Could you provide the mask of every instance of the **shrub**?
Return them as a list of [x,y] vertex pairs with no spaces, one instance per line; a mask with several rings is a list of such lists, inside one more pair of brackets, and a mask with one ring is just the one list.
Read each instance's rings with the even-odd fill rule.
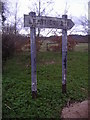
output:
[[2,60],[4,61],[8,60],[6,59],[14,55],[15,47],[15,41],[14,43],[15,39],[15,35],[11,34],[3,34],[2,37]]
[[67,45],[69,51],[73,51],[76,44],[77,44],[75,40],[70,36],[68,36],[68,40]]
[[[56,36],[52,39],[53,45],[48,48],[49,49],[51,49],[53,51],[61,51],[62,54],[62,36]],[[67,50],[69,51],[73,51],[76,44],[77,44],[74,39],[70,36],[68,36],[67,40],[68,38],[67,43]],[[55,45],[56,44],[58,45]]]
[[39,37],[36,37],[36,51],[39,51],[41,47],[42,43],[42,42]]

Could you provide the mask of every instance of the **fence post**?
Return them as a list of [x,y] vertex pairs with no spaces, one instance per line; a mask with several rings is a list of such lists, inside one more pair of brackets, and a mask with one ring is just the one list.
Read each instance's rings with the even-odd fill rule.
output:
[[[66,93],[66,81],[67,67],[67,28],[63,28],[65,29],[62,29],[62,93]],[[65,20],[67,20],[67,15],[62,15],[62,18]]]
[[[32,98],[36,98],[37,96],[37,80],[36,67],[36,30],[35,26],[32,25],[32,27],[30,27],[30,34],[31,48],[31,86],[32,94]],[[30,12],[29,14],[31,17],[35,17],[36,15],[36,13],[34,12]]]

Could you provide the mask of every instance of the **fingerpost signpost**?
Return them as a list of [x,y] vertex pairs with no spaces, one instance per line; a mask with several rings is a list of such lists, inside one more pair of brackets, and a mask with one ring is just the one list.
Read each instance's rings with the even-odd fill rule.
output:
[[67,67],[67,30],[71,29],[74,25],[73,21],[71,19],[67,19],[67,15],[62,15],[62,18],[51,17],[43,16],[36,16],[36,13],[34,12],[30,12],[29,15],[24,15],[24,27],[30,27],[30,33],[31,49],[31,82],[32,80],[31,84],[32,94],[32,98],[36,98],[37,96],[37,81],[36,66],[36,28],[53,28],[62,29],[62,93],[66,93],[66,83]]

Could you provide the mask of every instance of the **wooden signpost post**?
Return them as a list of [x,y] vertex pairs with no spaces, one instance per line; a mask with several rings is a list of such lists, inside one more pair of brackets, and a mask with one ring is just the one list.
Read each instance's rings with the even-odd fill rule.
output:
[[62,93],[66,93],[66,82],[67,66],[67,30],[71,29],[74,25],[74,24],[71,19],[67,19],[67,15],[63,15],[62,18],[51,17],[41,16],[36,16],[36,13],[34,12],[30,12],[30,14],[28,15],[24,15],[24,27],[30,27],[30,33],[31,49],[31,75],[32,85],[31,83],[32,87],[31,85],[32,91],[32,98],[36,98],[37,96],[37,79],[36,75],[37,77],[36,72],[36,28],[53,28],[62,29]]

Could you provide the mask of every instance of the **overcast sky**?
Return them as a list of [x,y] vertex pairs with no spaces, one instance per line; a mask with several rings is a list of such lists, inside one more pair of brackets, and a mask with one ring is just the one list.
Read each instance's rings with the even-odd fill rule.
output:
[[[65,7],[66,9],[68,12],[67,11],[68,18],[71,18],[74,22],[77,25],[72,28],[73,30],[74,28],[74,27],[78,26],[77,29],[77,30],[81,28],[82,30],[82,26],[78,25],[80,24],[79,19],[83,19],[81,17],[86,15],[88,18],[88,1],[90,0],[52,0],[53,2],[53,4],[52,4],[47,7],[46,6],[48,5],[46,4],[43,5],[43,3],[47,2],[49,0],[41,0],[41,8],[42,10],[45,6],[46,7],[46,10],[45,11],[47,16],[59,17],[63,17],[62,16],[65,12]],[[25,13],[26,14],[27,14],[31,11],[36,11],[36,7],[34,6],[35,2],[38,6],[38,1],[40,0],[7,0],[9,4],[10,2],[11,6],[10,8],[12,12],[13,10],[14,12],[15,6],[15,2],[18,1],[18,17],[23,17]],[[9,21],[12,21],[11,17],[9,15]],[[25,30],[20,31],[22,32]],[[79,33],[81,34],[80,31]]]
[[[64,14],[64,12],[66,4],[67,4],[68,14],[69,15],[78,16],[78,17],[85,14],[88,14],[87,9],[88,11],[88,1],[90,0],[51,0],[54,2],[53,7],[54,10],[53,9],[53,14],[54,16],[54,11],[57,12],[60,14]],[[33,8],[32,4],[35,2],[38,4],[38,2],[39,0],[8,0],[13,3],[13,7],[15,2],[16,1],[18,1],[21,9],[19,9],[21,10],[17,12],[24,13],[28,13],[29,11],[28,7],[30,6],[30,8]],[[44,0],[41,0],[42,4],[43,2],[42,1]],[[46,2],[49,0],[45,0]],[[46,9],[48,9],[47,7]]]

